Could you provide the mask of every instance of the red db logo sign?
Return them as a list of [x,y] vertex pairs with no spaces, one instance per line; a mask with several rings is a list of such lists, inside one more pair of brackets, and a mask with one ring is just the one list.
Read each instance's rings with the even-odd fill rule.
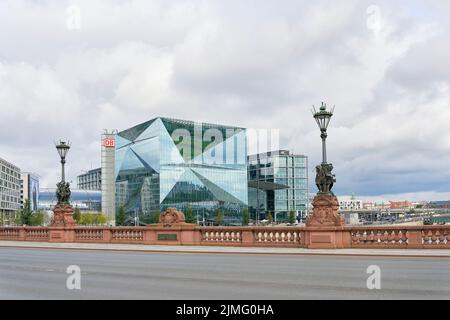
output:
[[115,141],[116,140],[107,138],[103,140],[103,146],[106,147],[115,147]]

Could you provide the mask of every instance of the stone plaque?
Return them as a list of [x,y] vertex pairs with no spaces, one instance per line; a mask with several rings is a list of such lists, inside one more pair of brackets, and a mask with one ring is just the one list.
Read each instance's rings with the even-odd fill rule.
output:
[[163,240],[176,241],[177,239],[177,234],[158,234],[158,240]]

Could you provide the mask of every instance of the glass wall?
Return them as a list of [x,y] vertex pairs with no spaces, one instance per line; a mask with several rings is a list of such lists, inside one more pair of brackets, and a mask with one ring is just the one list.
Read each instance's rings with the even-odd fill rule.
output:
[[[271,182],[286,186],[286,189],[269,191],[266,192],[264,209],[260,205],[260,216],[263,209],[263,213],[264,219],[270,213],[277,222],[287,222],[290,211],[294,211],[299,215],[306,214],[307,209],[308,189],[308,174],[307,157],[302,155],[296,155],[284,150],[280,150],[272,152],[249,156],[248,177],[250,181],[262,181]],[[253,216],[257,213],[254,198],[256,194],[253,190],[249,190],[249,194],[250,210]]]
[[246,152],[246,129],[163,118],[157,118],[150,121],[119,133],[117,138],[116,157],[116,198],[117,208],[123,207],[130,218],[138,215],[140,222],[147,223],[155,222],[159,213],[169,207],[174,207],[184,212],[191,210],[199,223],[211,224],[216,222],[219,210],[223,213],[224,224],[240,224],[242,220],[241,212],[248,204]]

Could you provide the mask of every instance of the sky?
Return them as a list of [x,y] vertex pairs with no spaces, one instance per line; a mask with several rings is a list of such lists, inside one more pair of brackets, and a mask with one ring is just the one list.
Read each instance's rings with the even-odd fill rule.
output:
[[[73,142],[67,161],[67,174],[74,184],[80,172],[100,166],[100,136],[104,128],[122,130],[158,116],[225,124],[255,129],[280,129],[280,147],[309,157],[311,176],[315,165],[321,162],[320,133],[310,111],[313,105],[319,107],[322,101],[336,108],[328,132],[328,160],[333,163],[337,181],[334,188],[336,194],[379,199],[450,200],[450,40],[450,1],[392,1],[208,0],[189,1],[161,0],[1,0],[0,5],[0,157],[19,166],[22,170],[40,174],[42,187],[53,187],[59,178],[59,159],[54,146],[54,140],[65,138]],[[311,191],[316,189],[311,178]]]

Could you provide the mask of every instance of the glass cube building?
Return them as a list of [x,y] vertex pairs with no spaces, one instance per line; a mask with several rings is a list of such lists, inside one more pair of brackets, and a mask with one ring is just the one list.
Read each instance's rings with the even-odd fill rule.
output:
[[115,165],[116,187],[116,210],[123,207],[128,218],[139,217],[140,223],[152,223],[161,211],[169,207],[174,207],[184,212],[192,211],[196,222],[210,224],[216,222],[219,211],[223,214],[223,224],[240,224],[242,211],[248,204],[246,130],[241,128],[158,117],[118,133],[116,137]]
[[258,220],[267,219],[269,211],[276,222],[288,222],[289,212],[294,211],[299,219],[304,219],[308,210],[308,160],[306,156],[293,154],[286,150],[279,150],[265,153],[248,156],[248,178],[250,182],[249,195],[250,202],[249,204],[251,216]]

